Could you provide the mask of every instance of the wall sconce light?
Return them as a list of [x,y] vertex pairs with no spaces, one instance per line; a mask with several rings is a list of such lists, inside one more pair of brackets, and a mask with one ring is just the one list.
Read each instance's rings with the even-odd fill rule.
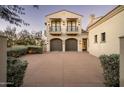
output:
[[78,25],[80,25],[80,22],[78,22]]
[[63,21],[63,25],[65,25],[65,21]]
[[80,39],[79,43],[82,44],[82,41]]
[[47,25],[46,21],[44,24]]

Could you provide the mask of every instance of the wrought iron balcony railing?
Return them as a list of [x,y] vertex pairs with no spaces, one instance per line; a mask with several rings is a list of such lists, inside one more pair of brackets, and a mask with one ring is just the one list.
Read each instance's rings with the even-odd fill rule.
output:
[[67,26],[67,32],[78,32],[78,27],[76,26]]
[[61,26],[51,26],[49,29],[50,32],[61,32]]

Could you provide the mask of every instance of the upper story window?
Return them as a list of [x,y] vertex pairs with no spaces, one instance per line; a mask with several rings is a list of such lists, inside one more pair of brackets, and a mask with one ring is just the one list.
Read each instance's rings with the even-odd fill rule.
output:
[[67,21],[67,31],[77,31],[76,22],[77,21]]
[[51,23],[51,27],[52,26],[56,27],[61,25],[60,22],[61,21],[52,21]]
[[51,27],[50,31],[61,31],[61,22],[59,21],[51,21]]
[[71,27],[76,26],[76,21],[68,21],[67,24],[67,26]]
[[97,35],[95,35],[94,38],[94,42],[97,43]]
[[106,33],[104,32],[105,33],[101,33],[101,42],[105,42],[106,40]]

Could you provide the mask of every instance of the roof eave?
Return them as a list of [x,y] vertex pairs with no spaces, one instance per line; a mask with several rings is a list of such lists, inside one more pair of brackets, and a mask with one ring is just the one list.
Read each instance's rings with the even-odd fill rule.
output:
[[59,11],[58,11],[57,11],[49,14],[44,17],[46,17],[56,13],[64,11],[72,13],[82,17],[84,16],[77,13],[69,11],[65,9]]
[[[93,26],[98,23],[105,18],[106,18],[106,16],[110,15],[112,13],[118,8],[124,5],[119,5],[113,9],[101,18],[97,21],[91,25],[87,27],[87,31],[88,30]],[[117,14],[118,14],[118,13],[117,12]],[[104,22],[105,22],[105,21],[104,20]]]

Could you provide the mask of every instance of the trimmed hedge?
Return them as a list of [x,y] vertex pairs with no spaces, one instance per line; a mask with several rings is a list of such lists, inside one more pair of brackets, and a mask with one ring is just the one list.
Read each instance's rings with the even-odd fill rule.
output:
[[18,87],[22,85],[23,83],[23,79],[25,72],[26,69],[28,64],[26,61],[21,61],[20,59],[16,59],[19,57],[27,54],[37,54],[42,53],[42,47],[36,46],[15,46],[17,47],[8,48],[7,53],[8,58],[7,59],[7,83],[8,81],[7,86],[10,87]]
[[12,57],[17,57],[15,58],[22,56],[22,55],[26,55],[28,50],[27,51],[27,47],[22,47],[24,48],[11,48],[7,50],[7,56]]
[[22,47],[17,47],[9,48],[7,51],[7,56],[10,57],[17,57],[15,58],[28,54],[41,54],[42,52],[42,47],[36,46],[24,46]]
[[7,86],[10,87],[18,87],[22,85],[23,83],[23,79],[25,72],[26,69],[28,64],[26,61],[22,61],[16,58],[10,57],[8,57],[7,60],[7,82],[8,82]]
[[119,67],[120,69],[119,64],[120,60],[119,57],[121,57],[117,54],[110,54],[112,55],[107,56],[109,55],[102,55],[98,58],[100,58],[103,69],[103,73],[105,80],[104,84],[107,86],[114,87],[119,87],[119,82],[120,84],[119,80],[120,76],[119,75]]
[[42,52],[42,48],[40,47],[34,46],[36,47],[29,46],[28,49],[28,53],[31,54],[41,54]]

